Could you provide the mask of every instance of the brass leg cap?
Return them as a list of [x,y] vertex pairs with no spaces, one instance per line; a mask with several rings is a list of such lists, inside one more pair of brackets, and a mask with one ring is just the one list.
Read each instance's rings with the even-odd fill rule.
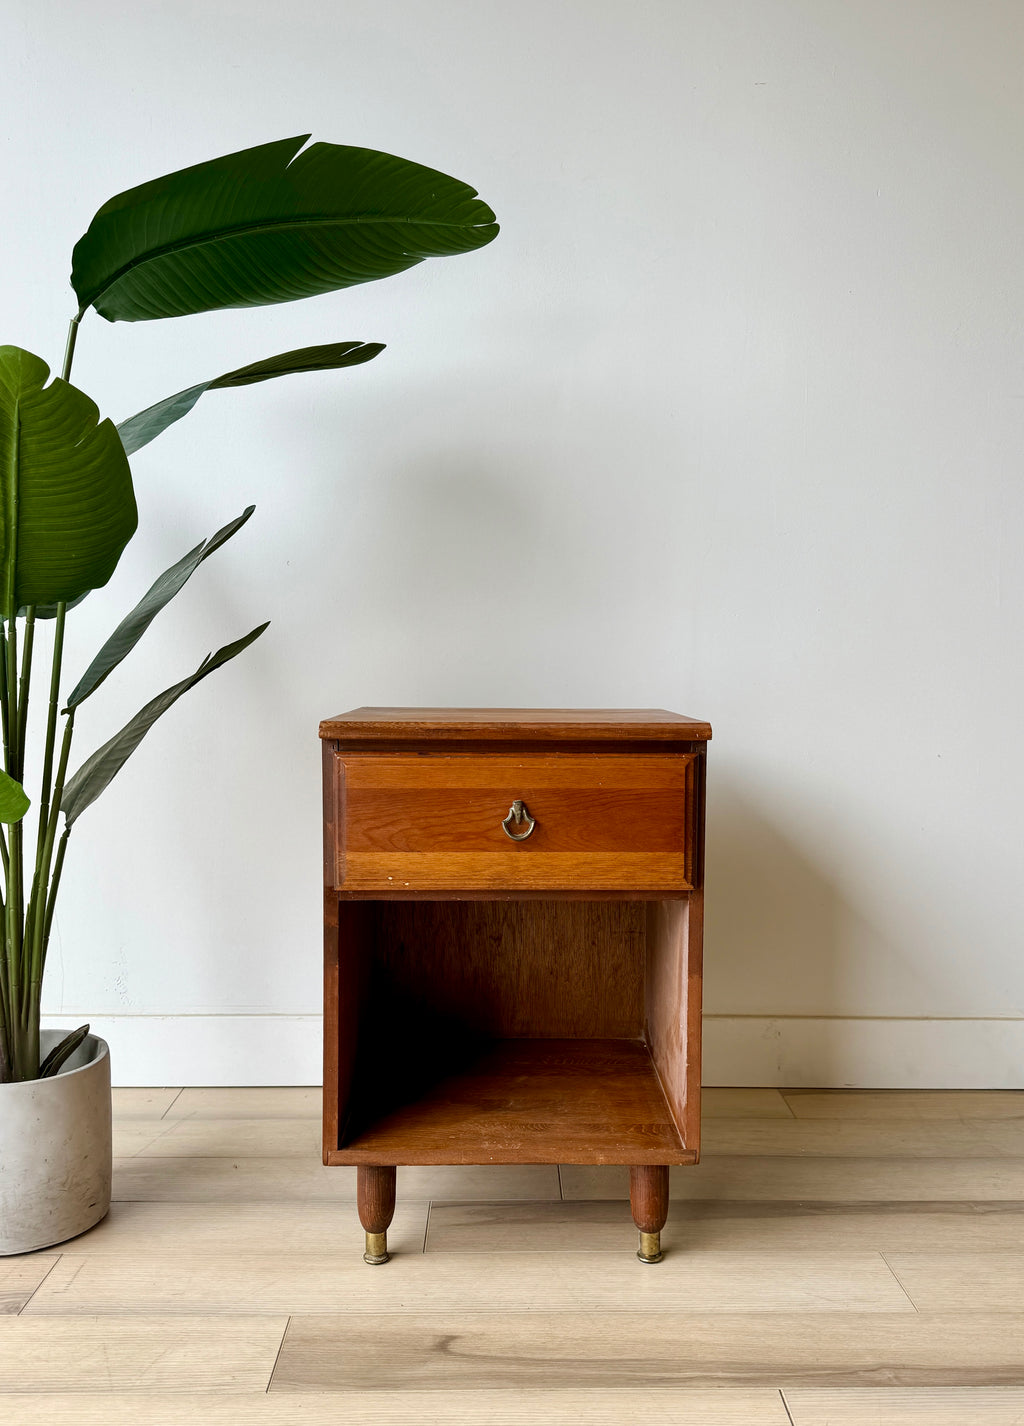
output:
[[387,1248],[387,1240],[386,1233],[375,1234],[367,1232],[365,1236],[365,1243],[364,1262],[370,1265],[381,1265],[390,1261],[390,1255]]
[[660,1232],[648,1233],[640,1231],[639,1236],[639,1247],[637,1253],[638,1260],[644,1263],[656,1263],[664,1259],[660,1244]]

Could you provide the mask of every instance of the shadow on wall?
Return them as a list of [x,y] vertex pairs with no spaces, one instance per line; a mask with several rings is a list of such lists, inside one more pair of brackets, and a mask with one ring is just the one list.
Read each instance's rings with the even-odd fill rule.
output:
[[[707,827],[707,902],[705,942],[705,1017],[774,1017],[841,1013],[844,943],[857,912],[822,868],[814,863],[755,802],[743,794],[734,778],[712,766],[709,772]],[[820,1083],[840,1082],[842,1045],[826,1033],[815,1057],[814,1072]],[[777,1040],[775,1068],[786,1073],[785,1050],[778,1030],[750,1020],[750,1035],[770,1035]],[[764,1045],[748,1045],[748,1053],[761,1064],[773,1054]]]

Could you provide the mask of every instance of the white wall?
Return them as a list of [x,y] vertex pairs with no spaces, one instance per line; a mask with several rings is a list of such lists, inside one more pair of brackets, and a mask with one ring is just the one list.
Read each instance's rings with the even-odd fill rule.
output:
[[215,395],[135,461],[141,528],[112,583],[76,612],[70,666],[74,675],[156,572],[252,499],[258,515],[232,545],[208,564],[80,720],[83,755],[209,648],[272,616],[261,644],[174,709],[75,832],[52,955],[47,1003],[55,1024],[89,1018],[112,1033],[121,1082],[269,1082],[317,1080],[320,953],[318,719],[356,704],[663,705],[712,720],[707,954],[708,1082],[1024,1085],[1024,907],[1021,718],[1024,216],[1024,9],[1011,0],[330,0],[16,1],[5,8],[1,337],[58,361],[72,301],[66,282],[72,244],[108,195],[171,169],[295,132],[397,152],[471,180],[498,212],[504,232],[484,251],[316,301],[153,324],[84,324],[75,377],[116,420],[191,382],[288,347],[347,337],[388,342],[388,352],[362,369]]

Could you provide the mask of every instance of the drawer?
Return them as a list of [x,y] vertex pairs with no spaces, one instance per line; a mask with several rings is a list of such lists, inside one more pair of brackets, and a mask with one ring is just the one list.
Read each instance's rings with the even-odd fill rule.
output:
[[[692,889],[696,820],[694,755],[574,753],[516,756],[489,753],[456,755],[341,752],[336,755],[336,886],[347,892],[548,891],[682,892]],[[520,834],[534,824],[525,839],[513,840],[502,826],[516,800],[524,805],[524,821],[510,821],[509,831]]]

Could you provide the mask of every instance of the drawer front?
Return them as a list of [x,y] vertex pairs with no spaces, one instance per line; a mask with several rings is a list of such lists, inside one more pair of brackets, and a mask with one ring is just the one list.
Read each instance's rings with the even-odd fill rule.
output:
[[[506,890],[683,891],[691,890],[695,834],[694,755],[551,754],[540,756],[339,753],[338,760],[337,886],[344,891],[386,892]],[[512,840],[501,825],[518,799],[535,825],[525,840]],[[529,822],[511,822],[510,832],[524,831]]]

